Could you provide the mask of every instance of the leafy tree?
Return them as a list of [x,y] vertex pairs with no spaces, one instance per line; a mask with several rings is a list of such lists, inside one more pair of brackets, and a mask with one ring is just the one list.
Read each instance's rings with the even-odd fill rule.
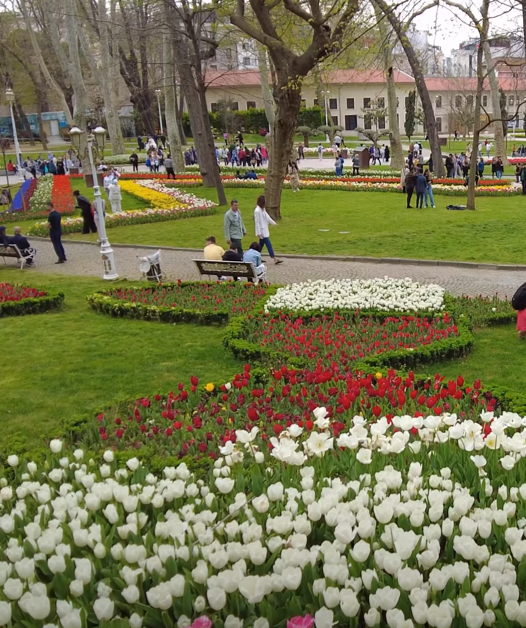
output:
[[404,125],[406,135],[410,141],[415,132],[416,116],[416,91],[412,90],[408,95],[406,102],[406,113]]

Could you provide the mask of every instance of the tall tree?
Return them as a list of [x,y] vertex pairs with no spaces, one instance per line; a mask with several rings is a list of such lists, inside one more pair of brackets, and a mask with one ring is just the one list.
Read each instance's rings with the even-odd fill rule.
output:
[[169,31],[167,28],[163,34],[163,75],[162,90],[164,94],[165,106],[165,113],[167,129],[167,136],[171,154],[174,162],[176,172],[183,172],[185,168],[179,131],[178,127],[177,112],[177,99],[175,78],[174,51],[174,45]]
[[393,52],[392,29],[388,27],[387,23],[381,19],[381,12],[377,4],[373,0],[373,5],[378,26],[381,49],[381,55],[383,63],[383,68],[387,89],[387,103],[389,126],[389,134],[391,153],[391,166],[400,170],[404,165],[404,159],[400,135],[397,111],[397,100],[395,79],[393,63]]
[[174,45],[174,61],[188,109],[193,138],[196,146],[201,174],[204,186],[216,188],[220,205],[226,205],[227,201],[221,179],[215,151],[215,144],[209,119],[206,98],[206,85],[204,71],[204,61],[214,56],[217,48],[217,42],[210,27],[210,20],[213,16],[212,8],[199,5],[197,0],[190,6],[186,0],[163,0],[165,4],[165,15]]
[[[273,92],[276,109],[275,125],[270,140],[269,163],[265,186],[266,206],[273,219],[280,219],[281,192],[291,153],[298,115],[301,105],[301,91],[303,80],[320,61],[336,53],[349,33],[359,8],[359,0],[337,0],[326,5],[314,0],[307,3],[300,0],[237,0],[235,8],[230,14],[230,21],[247,35],[266,47],[274,68],[276,79]],[[288,43],[284,34],[284,26],[291,22],[299,24],[302,30],[304,45],[298,40]]]
[[275,121],[275,106],[272,91],[269,80],[269,67],[266,49],[260,44],[258,44],[258,66],[260,75],[262,96],[265,113],[269,126],[269,132],[272,133]]
[[415,131],[416,111],[416,94],[415,90],[411,90],[408,95],[406,102],[406,112],[404,124],[405,132],[409,140],[413,137]]
[[407,34],[407,30],[415,18],[429,8],[437,5],[438,0],[433,0],[402,21],[395,12],[395,8],[384,0],[374,0],[391,25],[402,46],[412,70],[426,123],[427,135],[429,139],[435,174],[439,177],[445,177],[444,165],[432,102],[425,81],[424,73],[418,56]]

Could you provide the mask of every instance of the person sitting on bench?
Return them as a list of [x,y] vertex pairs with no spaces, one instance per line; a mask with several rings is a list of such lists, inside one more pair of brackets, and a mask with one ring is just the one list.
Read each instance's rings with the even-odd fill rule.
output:
[[[256,270],[256,272],[260,281],[263,281],[266,274],[266,266],[263,264],[261,256],[261,249],[258,242],[252,242],[250,245],[249,250],[244,253],[243,257],[243,261],[247,263],[252,263]],[[253,281],[251,278],[249,281]]]
[[14,227],[14,236],[6,236],[5,226],[0,226],[0,242],[6,247],[12,245],[16,245],[24,258],[27,258],[26,265],[30,266],[34,264],[34,257],[37,251],[30,244],[26,237],[21,234],[21,227],[17,226]]
[[243,261],[243,260],[242,256],[238,253],[237,248],[235,244],[231,244],[229,250],[225,251],[222,257],[223,262],[224,261],[230,261],[239,262]]

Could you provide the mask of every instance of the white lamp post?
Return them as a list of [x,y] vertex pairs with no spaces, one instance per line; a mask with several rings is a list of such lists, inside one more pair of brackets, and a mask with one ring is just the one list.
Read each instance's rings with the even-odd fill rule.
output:
[[11,118],[16,155],[16,161],[18,173],[19,177],[23,178],[22,175],[22,163],[20,154],[20,150],[15,120],[13,108],[13,104],[15,99],[14,93],[12,89],[8,88],[5,93],[6,99],[9,103],[10,113]]
[[162,116],[160,100],[161,90],[156,88],[155,92],[157,97],[158,105],[158,110],[160,129],[161,135],[164,135]]
[[[96,138],[98,147],[104,149],[106,130],[100,126],[87,136],[87,148],[94,185],[94,189],[95,205],[98,217],[98,233],[100,244],[100,253],[102,258],[104,269],[103,279],[108,280],[114,280],[118,278],[115,265],[114,254],[106,234],[105,219],[102,200],[100,190],[98,183],[97,173],[93,158],[93,142]],[[81,136],[84,132],[77,127],[73,127],[69,132],[73,143],[77,142],[80,148],[80,140]]]

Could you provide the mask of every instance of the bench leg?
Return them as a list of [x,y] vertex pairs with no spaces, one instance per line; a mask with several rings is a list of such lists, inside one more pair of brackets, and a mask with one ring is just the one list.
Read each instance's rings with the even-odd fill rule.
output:
[[23,270],[25,266],[26,261],[24,257],[20,258],[20,270]]

